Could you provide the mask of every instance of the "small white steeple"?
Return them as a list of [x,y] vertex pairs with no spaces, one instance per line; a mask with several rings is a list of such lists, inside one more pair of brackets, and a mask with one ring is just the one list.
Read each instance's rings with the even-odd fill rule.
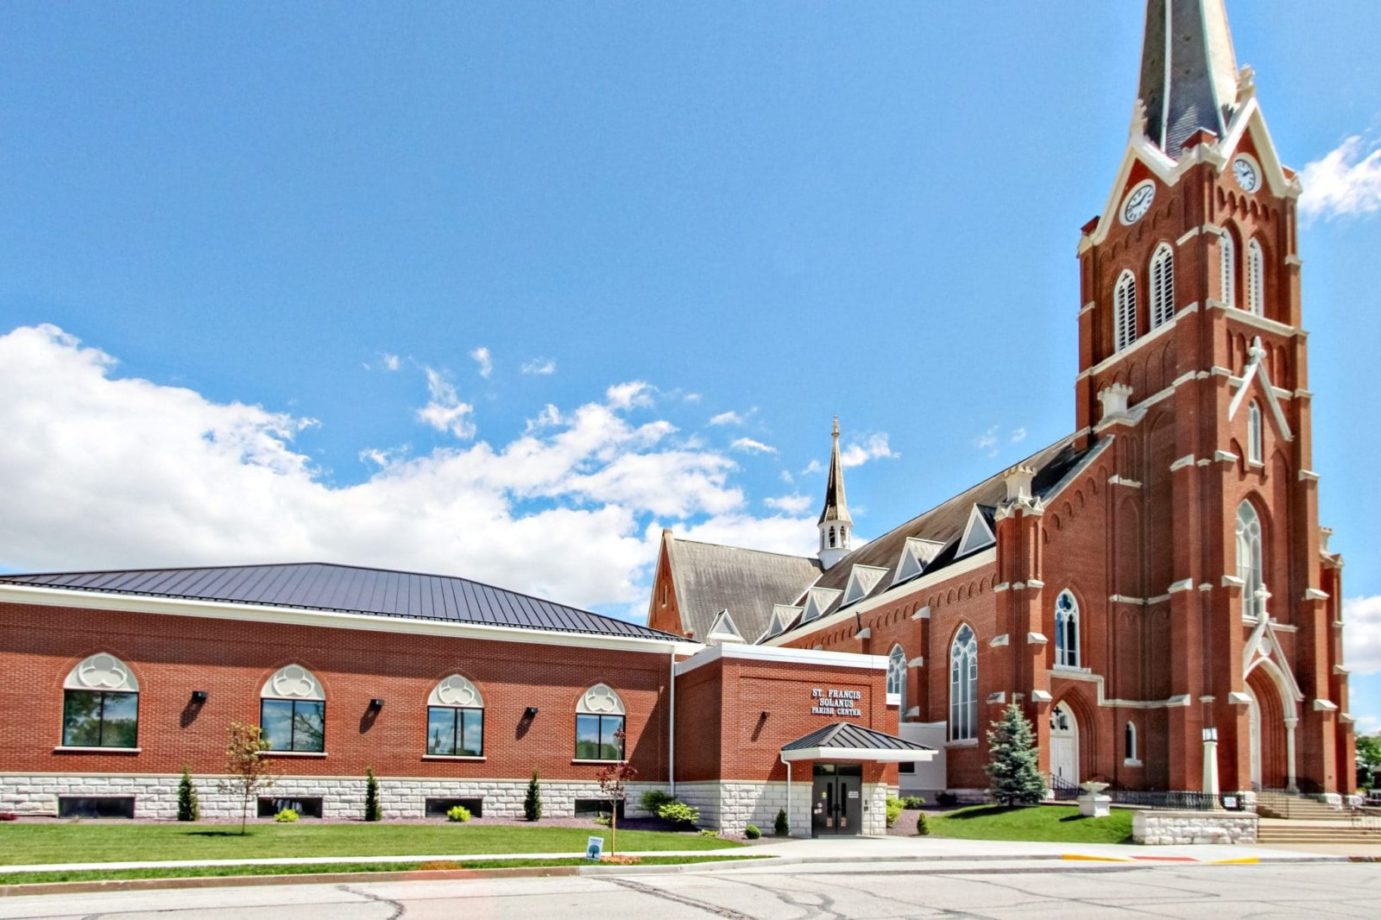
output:
[[818,524],[820,539],[819,557],[823,568],[828,569],[850,552],[853,523],[848,510],[839,444],[839,421],[836,415],[833,423],[831,460],[828,475],[824,506]]

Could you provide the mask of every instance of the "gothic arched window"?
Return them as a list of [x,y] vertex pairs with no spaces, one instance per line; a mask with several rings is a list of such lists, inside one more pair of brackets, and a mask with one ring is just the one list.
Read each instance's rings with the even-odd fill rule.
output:
[[1250,501],[1244,501],[1239,505],[1236,524],[1238,577],[1243,583],[1243,612],[1245,616],[1258,617],[1265,611],[1265,590],[1262,571],[1263,563],[1262,530],[1258,514]]
[[66,747],[95,747],[136,748],[137,741],[139,684],[132,671],[123,661],[108,653],[98,653],[79,662],[69,673],[64,683],[64,699],[62,745]]
[[626,709],[621,697],[608,685],[601,683],[593,686],[584,693],[577,705],[575,760],[590,760],[623,761],[626,741],[624,736]]
[[1153,255],[1150,265],[1151,294],[1150,298],[1151,320],[1151,328],[1156,328],[1171,320],[1175,314],[1174,299],[1174,262],[1172,250],[1168,244],[1162,244]]
[[950,705],[949,734],[950,740],[969,740],[977,738],[978,702],[978,648],[975,633],[966,623],[958,631],[952,643],[950,653]]
[[1077,602],[1071,592],[1065,590],[1060,593],[1056,600],[1055,609],[1056,666],[1071,667],[1079,667],[1079,610]]
[[261,728],[264,740],[268,742],[269,750],[318,753],[324,752],[324,717],[325,695],[320,683],[310,671],[301,665],[293,664],[280,669],[267,680],[261,691]]
[[1247,419],[1248,423],[1248,440],[1247,451],[1249,463],[1261,463],[1263,454],[1262,439],[1262,418],[1259,404],[1253,400],[1248,407]]
[[461,674],[453,674],[439,681],[428,698],[428,712],[426,754],[432,756],[482,757],[484,752],[484,699],[477,687]]
[[1124,271],[1118,280],[1114,292],[1114,327],[1115,351],[1120,351],[1130,346],[1137,339],[1137,323],[1136,280],[1130,271]]
[[1228,307],[1236,307],[1236,262],[1235,245],[1232,235],[1225,229],[1221,236],[1219,245],[1220,259],[1220,279],[1221,299]]
[[1264,316],[1263,263],[1263,251],[1258,241],[1254,239],[1249,242],[1247,249],[1246,276],[1246,287],[1247,309],[1252,313],[1258,316]]
[[892,648],[888,661],[886,691],[889,703],[896,703],[899,708],[899,715],[904,717],[906,710],[906,681],[907,661],[904,650],[901,645],[897,644]]

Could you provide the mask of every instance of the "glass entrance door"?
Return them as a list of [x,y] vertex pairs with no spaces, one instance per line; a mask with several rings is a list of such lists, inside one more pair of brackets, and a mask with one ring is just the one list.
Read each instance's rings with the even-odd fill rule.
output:
[[813,775],[812,836],[857,835],[861,833],[862,820],[861,767],[856,764],[815,764]]

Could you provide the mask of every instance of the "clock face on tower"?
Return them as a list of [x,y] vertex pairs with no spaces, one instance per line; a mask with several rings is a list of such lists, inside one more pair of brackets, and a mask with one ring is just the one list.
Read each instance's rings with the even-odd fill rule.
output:
[[1130,225],[1140,220],[1150,208],[1155,194],[1155,185],[1150,181],[1144,181],[1133,188],[1128,194],[1124,202],[1121,213],[1121,219],[1124,224]]
[[1246,192],[1253,192],[1259,187],[1259,172],[1254,162],[1245,155],[1239,155],[1233,162],[1233,174],[1238,185]]

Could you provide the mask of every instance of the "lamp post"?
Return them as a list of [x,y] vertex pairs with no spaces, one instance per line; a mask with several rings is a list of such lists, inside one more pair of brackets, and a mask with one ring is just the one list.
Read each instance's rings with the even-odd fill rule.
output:
[[1204,794],[1211,795],[1216,808],[1219,794],[1219,783],[1217,759],[1217,753],[1218,735],[1216,727],[1204,727],[1202,731],[1203,753],[1203,768],[1202,787]]

